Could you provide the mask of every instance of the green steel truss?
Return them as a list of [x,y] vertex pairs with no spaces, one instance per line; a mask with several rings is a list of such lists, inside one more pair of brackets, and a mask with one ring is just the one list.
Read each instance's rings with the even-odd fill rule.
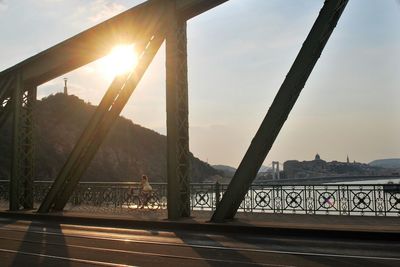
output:
[[24,86],[22,78],[22,74],[17,74],[13,97],[9,101],[12,106],[13,122],[12,158],[10,192],[10,210],[18,210],[22,207],[25,209],[33,209],[33,190],[34,168],[34,144],[33,139],[34,121],[33,116],[34,106],[36,99],[36,87],[27,89]]
[[[92,118],[88,124],[39,208],[39,212],[45,212],[62,210],[83,173],[84,173],[113,123],[117,118],[163,41],[167,38],[167,133],[168,180],[170,183],[168,197],[169,218],[173,219],[190,216],[189,170],[188,101],[186,25],[187,20],[221,4],[229,0],[149,0],[87,30],[16,65],[0,73],[0,127],[5,123],[10,114],[13,114],[13,150],[10,209],[33,208],[31,187],[33,174],[32,108],[36,94],[36,87],[67,72],[77,68],[105,55],[111,46],[119,41],[133,43],[142,50],[141,62],[131,74],[118,77],[113,81]],[[11,89],[8,83],[14,84]]]
[[[13,149],[10,194],[10,210],[33,207],[32,195],[33,161],[33,105],[36,98],[36,86],[70,70],[74,69],[104,55],[108,47],[93,50],[91,55],[70,61],[69,54],[75,54],[81,47],[94,46],[97,39],[92,38],[94,31],[99,38],[105,39],[116,29],[115,25],[133,26],[134,38],[130,36],[126,41],[133,41],[142,52],[138,66],[130,73],[115,78],[61,170],[40,207],[39,212],[58,211],[62,210],[114,122],[117,118],[163,42],[166,38],[167,100],[167,145],[168,191],[168,218],[173,219],[190,216],[189,161],[188,111],[187,52],[186,20],[226,1],[227,0],[150,0],[136,7],[35,56],[36,60],[26,60],[23,73],[18,65],[0,73],[0,128],[11,112],[13,116]],[[233,218],[244,197],[296,101],[344,9],[349,0],[326,0],[321,11],[262,123],[222,199],[219,203],[211,221],[218,222]]]
[[136,44],[136,47],[140,53],[139,61],[136,68],[131,72],[116,77],[108,89],[102,100],[67,160],[38,210],[40,212],[59,211],[63,209],[78,183],[81,177],[89,165],[112,126],[120,114],[152,60],[156,54],[164,40],[164,30],[162,25],[165,23],[165,16],[158,18],[152,18],[149,22],[147,29],[144,29],[143,34],[142,41]]
[[168,186],[168,219],[175,219],[190,216],[190,181],[189,177],[190,173],[189,141],[188,124],[188,90],[187,67],[187,26],[185,20],[180,20],[176,14],[176,10],[170,11],[169,27],[166,38],[166,79],[167,123],[167,176]]

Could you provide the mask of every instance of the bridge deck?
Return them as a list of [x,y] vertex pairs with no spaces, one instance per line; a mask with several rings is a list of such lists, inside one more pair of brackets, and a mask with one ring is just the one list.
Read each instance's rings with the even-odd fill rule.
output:
[[244,228],[250,231],[259,231],[263,232],[271,230],[292,233],[296,232],[301,234],[314,231],[322,233],[338,233],[346,235],[346,233],[364,233],[393,234],[400,238],[400,217],[394,217],[343,216],[287,214],[254,214],[238,213],[236,219],[230,222],[217,224],[208,222],[212,214],[212,211],[192,211],[193,217],[176,221],[167,221],[167,210],[161,210],[152,211],[146,210],[132,211],[129,215],[125,214],[112,215],[110,214],[100,214],[77,211],[68,211],[46,215],[39,215],[29,211],[12,213],[6,212],[0,212],[0,217],[11,217],[31,220],[40,219],[49,219],[60,222],[90,224],[125,226],[132,228],[141,228],[146,227],[165,228],[184,227],[190,229],[194,229],[198,228],[216,231],[233,231]]
[[0,261],[3,266],[91,266],[95,265],[108,266],[119,266],[125,264],[136,266],[224,266],[392,266],[399,266],[400,258],[400,235],[399,218],[377,217],[354,217],[262,214],[254,215],[239,214],[238,219],[231,223],[213,224],[205,221],[211,216],[210,212],[193,212],[196,217],[175,222],[167,221],[165,211],[138,211],[129,216],[101,216],[87,213],[69,212],[62,214],[36,215],[31,212],[0,213]]
[[319,235],[297,236],[289,235],[283,236],[248,232],[244,231],[215,233],[202,229],[194,231],[180,228],[162,229],[147,228],[134,230],[123,228],[67,224],[56,222],[7,219],[0,217],[0,258],[1,266],[158,266],[241,266],[395,266],[399,266],[400,258],[400,239],[388,243],[388,240],[369,240],[370,234],[359,235],[367,238],[344,238],[336,236],[327,237]]

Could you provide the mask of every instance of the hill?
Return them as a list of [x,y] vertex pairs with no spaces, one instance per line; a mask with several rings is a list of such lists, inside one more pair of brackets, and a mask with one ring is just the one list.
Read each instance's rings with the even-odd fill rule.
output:
[[[142,174],[147,174],[152,182],[166,182],[166,137],[146,128],[142,127],[123,117],[119,117],[83,177],[82,181],[138,181]],[[68,156],[94,111],[96,107],[87,103],[75,96],[67,96],[63,94],[56,94],[38,101],[35,110],[36,125],[34,133],[36,138],[36,180],[51,180],[55,178]],[[1,151],[0,158],[0,179],[8,178],[11,154],[11,121],[0,132],[0,146]],[[217,176],[222,173],[216,170],[206,163],[196,158],[191,153],[191,176],[192,182],[201,182],[213,176]]]
[[236,168],[234,168],[230,166],[224,165],[212,165],[213,168],[222,172],[223,172],[225,177],[231,177],[229,178],[233,177],[234,173],[236,172]]
[[[237,169],[233,167],[225,165],[212,165],[213,168],[220,171],[224,172],[225,176],[229,177],[233,177],[233,176]],[[271,168],[264,165],[262,165],[258,173],[263,173],[271,171]]]
[[260,168],[259,172],[257,173],[264,173],[272,171],[272,168],[264,165],[263,164]]
[[399,169],[400,169],[400,159],[396,158],[392,158],[394,159],[383,159],[375,160],[369,163],[369,165],[376,167],[388,168]]

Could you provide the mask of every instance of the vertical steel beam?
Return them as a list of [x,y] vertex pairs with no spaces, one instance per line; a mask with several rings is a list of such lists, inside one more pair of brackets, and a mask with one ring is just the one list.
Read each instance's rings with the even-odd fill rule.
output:
[[10,189],[10,193],[9,210],[14,211],[19,210],[21,205],[21,197],[20,160],[19,156],[20,142],[20,137],[21,111],[22,104],[23,86],[22,74],[19,72],[16,78],[16,84],[13,95],[12,100],[13,114],[12,137],[12,161],[11,166]]
[[287,118],[324,48],[340,17],[348,1],[349,0],[326,0],[322,9],[293,64],[278,92],[268,112],[250,145],[223,197],[216,209],[211,219],[214,222],[221,222],[227,219],[232,219],[250,187],[275,140],[279,132]]
[[177,219],[190,216],[190,184],[189,173],[190,169],[189,146],[188,121],[188,90],[187,67],[187,51],[186,20],[181,20],[177,15],[175,5],[175,1],[171,1],[170,18],[166,38],[166,85],[167,129],[167,172],[168,190],[167,194],[168,206],[168,219]]
[[20,150],[21,164],[21,172],[23,184],[24,192],[24,198],[23,207],[26,209],[33,209],[33,200],[34,178],[35,169],[34,160],[34,120],[34,108],[36,100],[37,94],[37,88],[33,87],[24,93],[23,98],[23,129],[21,129],[21,146]]
[[19,73],[17,78],[15,91],[12,99],[13,111],[13,129],[11,179],[10,188],[10,210],[18,210],[22,207],[26,209],[33,209],[33,188],[34,166],[33,129],[34,126],[33,113],[34,104],[36,100],[36,87],[29,90],[25,90],[23,83],[22,75]]

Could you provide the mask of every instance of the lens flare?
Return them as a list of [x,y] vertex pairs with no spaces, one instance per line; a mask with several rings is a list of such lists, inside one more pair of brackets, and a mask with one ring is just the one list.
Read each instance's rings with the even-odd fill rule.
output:
[[112,77],[123,74],[132,70],[136,66],[138,62],[138,57],[134,45],[118,45],[113,48],[109,55],[105,57],[102,68],[107,76]]

